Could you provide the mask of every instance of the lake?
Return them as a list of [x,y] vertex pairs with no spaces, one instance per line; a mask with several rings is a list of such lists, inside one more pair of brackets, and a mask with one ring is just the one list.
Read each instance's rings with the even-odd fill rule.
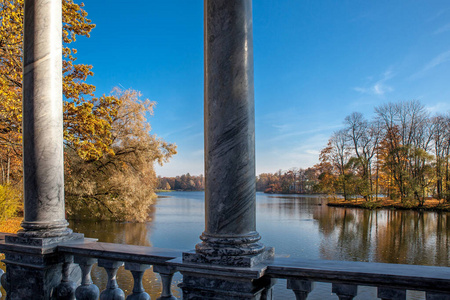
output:
[[[445,213],[387,210],[373,210],[327,207],[325,197],[298,195],[280,195],[257,193],[257,228],[265,245],[275,247],[276,255],[317,259],[398,263],[443,266],[449,266],[450,234],[450,213]],[[160,194],[151,212],[151,221],[144,224],[104,222],[70,221],[70,227],[76,232],[82,232],[87,237],[94,237],[103,242],[122,243],[185,250],[192,250],[199,241],[199,236],[204,229],[204,192],[170,192]],[[161,288],[159,277],[149,270],[144,276],[144,284],[152,299],[156,299]],[[308,299],[338,299],[331,292],[331,285],[318,283]],[[295,299],[293,293],[286,289],[286,282],[281,279],[275,287],[275,299]],[[129,272],[121,270],[118,275],[119,286],[128,294],[132,288],[132,278]],[[106,271],[96,267],[93,271],[93,280],[103,289],[106,284]],[[362,287],[356,299],[376,299],[376,289]],[[173,288],[175,296],[180,297],[180,291],[175,285],[181,281],[181,275],[175,274]],[[423,293],[415,292],[408,292],[408,299],[423,299]]]

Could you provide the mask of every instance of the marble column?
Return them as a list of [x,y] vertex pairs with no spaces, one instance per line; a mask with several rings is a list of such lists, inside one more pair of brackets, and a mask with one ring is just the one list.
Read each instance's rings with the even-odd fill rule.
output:
[[60,0],[25,0],[24,18],[23,99],[23,149],[24,171],[24,220],[22,224],[23,229],[18,235],[25,237],[53,237],[62,236],[72,233],[65,218],[64,201],[63,118],[62,83],[62,5]]
[[[266,248],[259,242],[260,236],[256,230],[255,185],[255,129],[252,22],[252,0],[204,0],[205,34],[204,38],[205,48],[205,91],[204,106],[205,150],[205,192],[206,228],[201,237],[202,242],[196,246],[197,261],[229,265],[236,265],[237,260],[244,265],[253,265],[253,262],[242,263],[244,257],[259,256]],[[195,261],[186,254],[183,261]]]

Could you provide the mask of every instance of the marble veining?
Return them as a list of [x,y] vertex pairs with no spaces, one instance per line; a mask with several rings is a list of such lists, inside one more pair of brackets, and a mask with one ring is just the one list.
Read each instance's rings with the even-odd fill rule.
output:
[[204,241],[196,246],[197,252],[209,256],[226,255],[224,256],[253,255],[263,251],[264,246],[257,242],[260,238],[256,231],[255,212],[255,145],[254,134],[255,130],[253,72],[252,9],[251,0],[238,1],[216,0],[205,0],[205,167],[206,189],[205,194],[206,228],[201,238]]
[[24,46],[23,105],[24,193],[24,218],[22,236],[37,237],[46,237],[66,235],[72,232],[66,228],[68,224],[65,219],[64,204],[64,181],[63,132],[62,72],[62,14],[61,1],[43,0],[26,0],[24,10]]

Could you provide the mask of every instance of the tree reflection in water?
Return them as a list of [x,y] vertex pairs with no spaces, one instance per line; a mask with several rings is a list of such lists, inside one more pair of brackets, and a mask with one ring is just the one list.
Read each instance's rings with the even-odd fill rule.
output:
[[[146,223],[124,223],[108,221],[100,221],[70,220],[70,227],[76,232],[80,232],[84,233],[85,237],[92,237],[98,239],[99,242],[103,242],[145,246],[152,246],[150,240],[150,235],[151,221]],[[150,269],[145,272],[143,279],[143,284],[146,291],[151,297],[151,299],[155,299],[159,297],[162,289],[161,281],[159,276]],[[118,270],[117,278],[119,286],[127,295],[131,294],[133,287],[133,278],[130,272],[125,270],[123,266]],[[106,287],[107,281],[107,276],[106,271],[102,268],[94,266],[91,273],[94,283],[98,286],[101,292]],[[177,278],[174,278],[174,285],[173,293],[175,297],[179,297],[179,291],[175,286]],[[153,220],[155,210],[153,207],[150,216]]]
[[325,207],[314,212],[314,219],[318,220],[319,229],[323,236],[320,248],[321,258],[328,259],[364,261],[371,261],[392,263],[449,266],[449,249],[450,221],[448,213],[440,213],[416,211],[382,210],[372,210]]
[[[276,254],[305,259],[325,259],[449,266],[450,228],[450,213],[444,213],[386,210],[371,210],[328,207],[324,197],[297,195],[270,195],[257,193],[257,229],[261,235],[263,244],[275,247]],[[83,232],[85,236],[98,238],[100,242],[122,243],[166,248],[189,249],[193,248],[204,225],[203,192],[174,192],[163,194],[164,198],[159,198],[151,215],[152,221],[144,224],[104,222],[71,221],[70,227],[76,232]],[[156,300],[161,290],[160,277],[149,270],[144,275],[144,285],[147,292]],[[119,286],[128,294],[132,291],[133,282],[131,274],[121,268],[118,275]],[[281,281],[275,286],[276,299],[294,299],[292,292],[286,289],[285,282]],[[331,287],[319,284],[311,295],[311,299],[323,299],[330,295]],[[93,270],[94,280],[102,290],[106,285],[106,273],[101,267]],[[361,299],[376,299],[376,289],[362,289],[360,293]],[[173,293],[179,298],[180,290],[175,286],[182,280],[178,272],[172,285]],[[408,299],[422,299],[422,296],[408,295]]]

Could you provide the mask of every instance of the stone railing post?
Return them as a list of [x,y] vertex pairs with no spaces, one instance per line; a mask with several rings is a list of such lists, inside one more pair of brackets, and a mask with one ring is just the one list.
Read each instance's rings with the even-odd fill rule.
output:
[[[204,107],[205,149],[205,230],[200,237],[202,242],[196,245],[195,252],[183,253],[183,264],[203,264],[242,267],[252,267],[273,256],[273,248],[266,249],[259,241],[260,236],[256,229],[255,144],[255,122],[254,101],[252,0],[204,0],[205,86]],[[192,297],[205,281],[189,272],[189,282],[184,280],[183,285],[184,297]],[[242,289],[255,294],[255,290],[250,286]],[[198,297],[206,297],[201,292]],[[228,295],[218,296],[226,299]],[[231,279],[221,278],[226,281]]]
[[345,284],[333,283],[332,286],[332,292],[336,294],[339,298],[341,300],[352,300],[353,298],[357,296],[358,289],[358,285],[349,284]]
[[287,279],[287,289],[289,289],[293,290],[297,300],[306,300],[308,296],[314,288],[314,282],[306,280]]
[[151,299],[148,293],[145,292],[142,281],[145,271],[150,268],[150,265],[146,264],[132,263],[127,263],[126,261],[125,265],[125,269],[130,271],[132,274],[134,282],[134,284],[132,292],[126,299],[127,300],[149,300]]

